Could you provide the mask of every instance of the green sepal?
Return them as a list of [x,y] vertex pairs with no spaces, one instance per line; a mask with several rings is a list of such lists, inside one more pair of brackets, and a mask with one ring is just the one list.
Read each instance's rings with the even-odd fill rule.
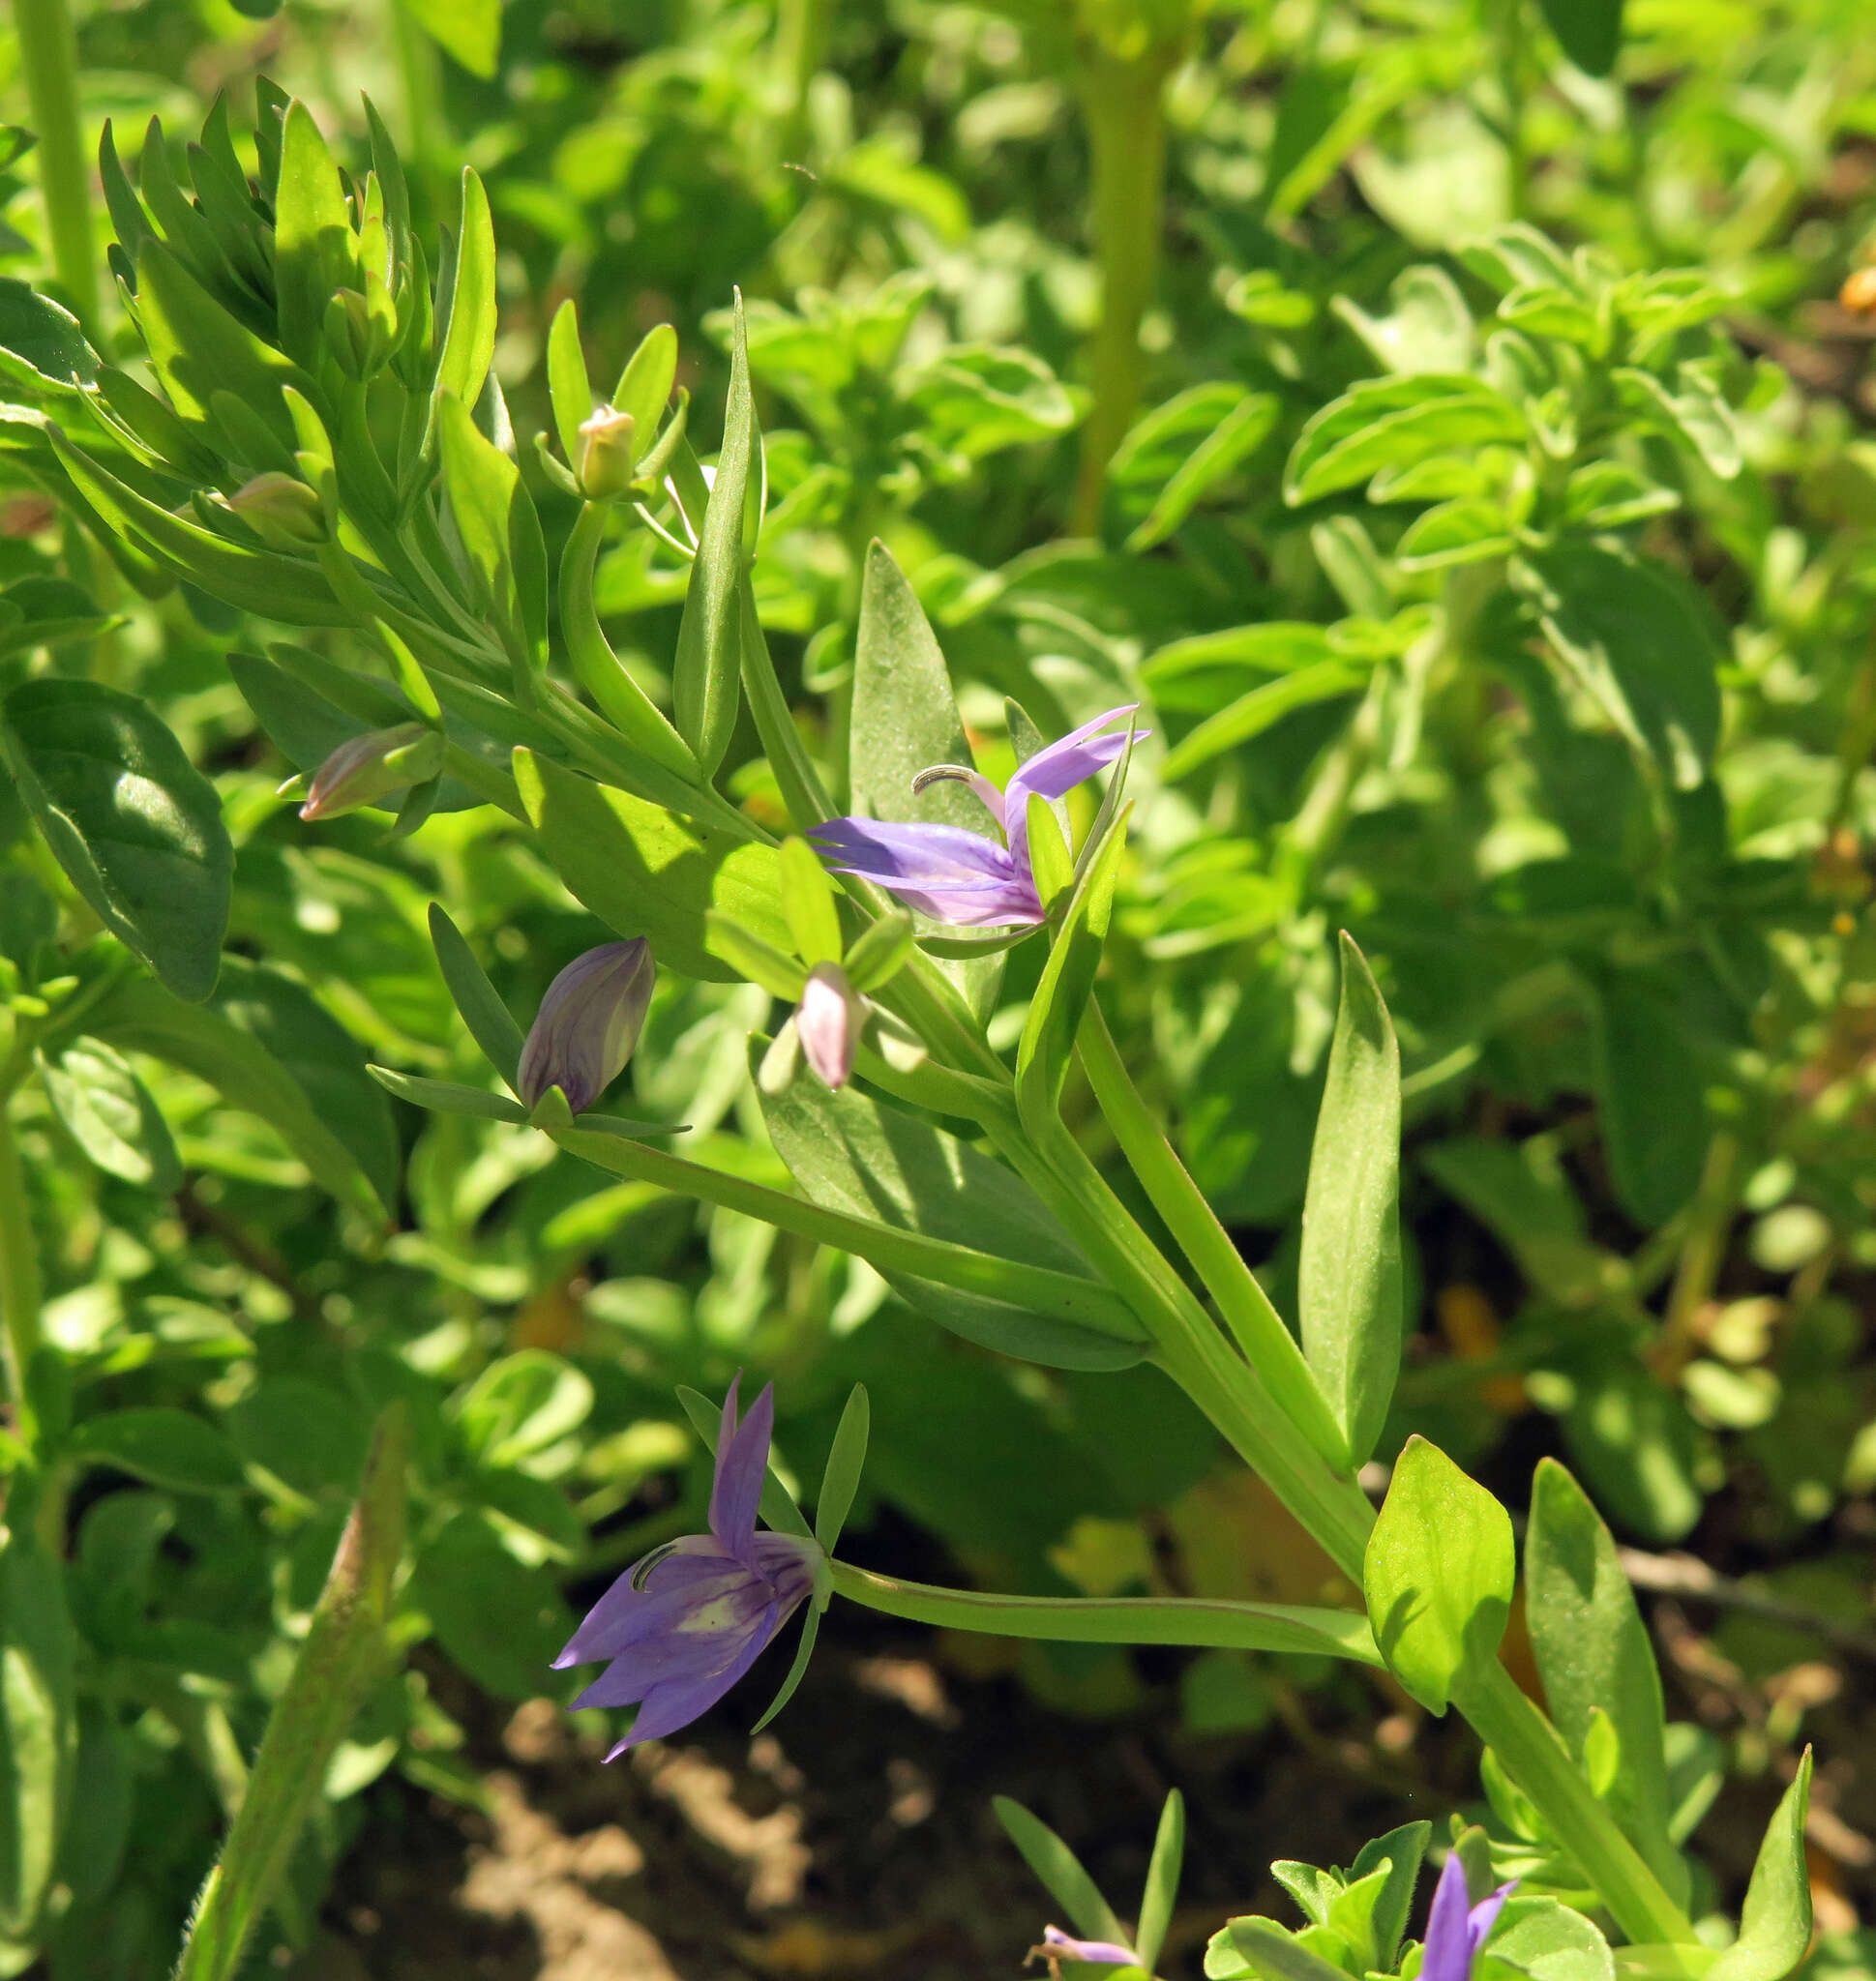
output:
[[367,1066],[368,1073],[390,1094],[432,1111],[521,1124],[529,1122],[528,1111],[508,1097],[458,1083],[406,1075],[373,1063]]

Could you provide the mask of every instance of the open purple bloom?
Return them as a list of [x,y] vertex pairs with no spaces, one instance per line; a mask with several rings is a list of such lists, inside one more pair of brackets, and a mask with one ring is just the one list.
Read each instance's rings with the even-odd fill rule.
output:
[[517,1086],[521,1099],[532,1109],[550,1088],[558,1084],[575,1115],[589,1108],[622,1070],[640,1036],[654,987],[655,969],[648,940],[640,937],[595,947],[559,971],[544,995],[520,1057]]
[[809,836],[828,866],[887,887],[914,908],[938,920],[965,926],[1038,925],[1045,919],[1029,867],[1027,841],[1028,801],[1035,794],[1054,801],[1116,760],[1126,748],[1126,734],[1096,735],[1097,731],[1138,707],[1137,703],[1111,709],[1027,758],[1002,791],[978,772],[962,766],[938,765],[920,774],[914,790],[942,778],[966,783],[985,805],[1006,843],[954,826],[843,817],[827,821]]
[[1042,1944],[1029,1950],[1028,1959],[1045,1959],[1053,1971],[1059,1974],[1059,1963],[1065,1960],[1114,1966],[1137,1965],[1138,1957],[1134,1951],[1119,1943],[1073,1938],[1055,1926],[1046,1926]]
[[812,1541],[756,1528],[773,1425],[773,1389],[766,1385],[739,1425],[737,1410],[739,1375],[725,1397],[706,1535],[690,1535],[652,1551],[619,1578],[600,1599],[554,1661],[554,1669],[608,1659],[608,1669],[578,1697],[575,1707],[640,1705],[632,1730],[605,1757],[608,1760],[641,1741],[668,1735],[698,1718],[730,1690],[814,1588],[820,1550]]
[[1467,1878],[1456,1850],[1447,1859],[1436,1889],[1430,1911],[1420,1971],[1420,1981],[1469,1981],[1475,1955],[1488,1937],[1515,1881],[1507,1882],[1476,1905],[1469,1907]]

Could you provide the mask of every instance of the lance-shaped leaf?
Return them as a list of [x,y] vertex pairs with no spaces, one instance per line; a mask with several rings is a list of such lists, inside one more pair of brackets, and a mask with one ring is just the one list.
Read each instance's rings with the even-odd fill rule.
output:
[[466,166],[462,173],[461,217],[447,323],[434,384],[435,392],[452,396],[467,407],[479,399],[492,359],[496,331],[495,243],[487,194],[477,174]]
[[1808,1747],[1801,1759],[1796,1777],[1780,1801],[1764,1837],[1743,1906],[1739,1938],[1710,1969],[1708,1981],[1780,1981],[1796,1969],[1809,1946],[1812,1924],[1812,1899],[1804,1847],[1804,1830],[1813,1758]]
[[1494,1658],[1506,1624],[1514,1579],[1514,1551],[1509,1518],[1498,1501],[1435,1446],[1417,1434],[1408,1439],[1366,1550],[1364,1585],[1375,1640],[1386,1664],[1407,1690],[1433,1713],[1444,1715],[1454,1684],[1467,1669],[1478,1670]]
[[310,110],[297,100],[288,104],[283,126],[281,167],[276,194],[274,273],[281,346],[293,358],[311,370],[318,363],[327,304],[340,287],[363,289],[350,220],[337,165]]
[[[805,1197],[820,1205],[961,1245],[982,1254],[1085,1280],[1094,1291],[1087,1264],[1066,1232],[1019,1176],[948,1135],[848,1086],[834,1093],[814,1078],[798,1076],[778,1090],[758,1085],[770,1137]],[[1142,1344],[1121,1334],[1130,1319],[1121,1309],[1113,1334],[1027,1310],[1016,1295],[1006,1300],[934,1283],[907,1272],[887,1272],[888,1281],[908,1304],[967,1339],[1020,1358],[1062,1368],[1116,1369],[1140,1360]]]
[[[867,551],[857,629],[849,738],[849,791],[853,813],[883,820],[948,825],[982,834],[995,827],[980,800],[961,781],[938,780],[915,791],[918,773],[940,764],[973,767],[946,662],[912,587],[884,545],[875,540]],[[993,999],[1003,969],[1000,956],[995,950],[950,961],[947,972],[981,1013]]]
[[11,1942],[31,1940],[56,1871],[60,1840],[71,1799],[76,1742],[74,1666],[76,1642],[66,1602],[64,1570],[37,1541],[30,1519],[15,1512],[10,1526],[0,1532],[0,1937]]
[[1649,1229],[1658,1228],[1690,1199],[1698,1188],[1710,1137],[1705,1081],[1671,996],[1641,971],[1608,969],[1594,973],[1595,1020],[1592,1035],[1597,1098],[1611,1178],[1623,1208]]
[[738,296],[724,436],[701,525],[681,620],[672,675],[673,711],[678,731],[708,776],[721,764],[736,723],[741,695],[743,581],[754,553],[757,517],[752,518],[752,476],[759,446],[750,383],[741,300]]
[[577,308],[571,296],[561,303],[551,325],[547,352],[547,371],[552,415],[567,465],[578,473],[581,453],[581,426],[594,411],[593,396],[580,336]]
[[1341,936],[1342,981],[1340,1005],[1312,1155],[1303,1214],[1298,1287],[1301,1335],[1306,1358],[1358,1465],[1371,1454],[1383,1428],[1398,1373],[1404,1321],[1398,1205],[1401,1104],[1398,1047],[1386,1009],[1364,958],[1346,932]]
[[1173,1917],[1183,1862],[1186,1828],[1183,1799],[1176,1788],[1169,1791],[1162,1811],[1143,1893],[1134,1945],[1140,1965],[1149,1975],[1153,1972]]
[[1080,1935],[1087,1938],[1124,1943],[1125,1936],[1121,1924],[1074,1852],[1054,1830],[1010,1797],[993,1797],[994,1812],[1028,1866],[1060,1906]]
[[829,1554],[836,1547],[856,1493],[864,1466],[870,1427],[870,1401],[864,1384],[855,1383],[843,1411],[827,1460],[816,1504],[815,1538]]
[[173,735],[137,696],[93,683],[45,678],[21,684],[0,705],[0,756],[39,828],[72,882],[107,928],[182,997],[200,1001],[213,990],[230,905],[233,855],[215,789],[193,766]]
[[523,1041],[523,1032],[441,903],[432,902],[429,914],[429,929],[440,970],[457,1008],[479,1048],[511,1088],[515,1087]]
[[268,1724],[230,1833],[195,1905],[175,1981],[227,1981],[238,1969],[246,1944],[275,1898],[334,1755],[372,1685],[384,1671],[394,1578],[402,1555],[408,1434],[402,1404],[396,1404],[380,1419],[359,1493],[299,1656]]
[[548,857],[575,896],[621,936],[646,935],[660,961],[687,975],[718,982],[733,981],[737,971],[715,953],[706,917],[716,909],[771,946],[786,951],[793,945],[782,907],[776,850],[682,817],[624,791],[600,785],[525,749],[515,754],[516,781]]
[[[1101,961],[1131,806],[1117,813],[1074,888],[1029,1007],[1017,1055],[1016,1093],[1019,1107],[1027,1120],[1032,1112],[1053,1113],[1058,1100],[1084,1011]],[[1041,799],[1034,798],[1032,803],[1032,843],[1047,843],[1035,837],[1036,826],[1055,822]]]
[[1665,1885],[1684,1903],[1689,1872],[1667,1835],[1673,1804],[1669,1787],[1661,1682],[1652,1643],[1609,1530],[1581,1488],[1563,1465],[1548,1458],[1540,1462],[1534,1482],[1525,1563],[1528,1624],[1551,1719],[1581,1760],[1596,1715],[1605,1714],[1618,1741],[1622,1767],[1606,1797],[1628,1837]]
[[436,411],[444,481],[457,536],[467,560],[478,606],[489,612],[510,656],[535,669],[545,665],[547,567],[545,544],[538,517],[514,461],[478,430],[465,403],[439,391]]

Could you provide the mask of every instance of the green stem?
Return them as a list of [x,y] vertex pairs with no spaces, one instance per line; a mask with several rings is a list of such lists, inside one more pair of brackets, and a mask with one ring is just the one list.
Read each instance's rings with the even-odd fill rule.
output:
[[17,1404],[24,1397],[24,1376],[39,1344],[42,1291],[37,1242],[29,1214],[24,1177],[10,1114],[0,1102],[0,1353],[3,1357],[7,1395]]
[[1090,997],[1077,1040],[1082,1062],[1102,1111],[1146,1194],[1210,1292],[1243,1353],[1278,1404],[1331,1466],[1348,1470],[1347,1445],[1292,1334],[1136,1090],[1095,1000]]
[[1581,1865],[1623,1933],[1636,1943],[1689,1943],[1696,1939],[1692,1925],[1618,1826],[1552,1728],[1501,1665],[1495,1664],[1454,1690],[1453,1700],[1515,1783],[1532,1800]]
[[787,108],[782,129],[785,150],[791,153],[799,149],[807,133],[809,94],[813,79],[822,63],[827,43],[830,15],[829,0],[780,0],[776,40],[776,65]]
[[1506,153],[1507,202],[1511,221],[1523,219],[1528,205],[1529,165],[1524,143],[1524,108],[1520,71],[1523,59],[1526,0],[1500,0],[1497,39],[1499,80],[1504,103],[1504,125]]
[[1020,1596],[945,1588],[883,1576],[836,1560],[830,1563],[835,1592],[864,1606],[909,1620],[987,1634],[1055,1641],[1174,1645],[1329,1654],[1375,1666],[1381,1665],[1365,1618],[1355,1611],[1204,1599],[1116,1598],[1102,1599]]
[[831,1210],[722,1170],[713,1169],[634,1141],[576,1128],[551,1131],[555,1143],[614,1173],[710,1202],[863,1257],[884,1272],[899,1271],[1000,1300],[1124,1341],[1141,1341],[1142,1328],[1124,1303],[1103,1286],[1072,1275],[996,1257],[957,1244]]
[[1101,286],[1101,311],[1091,348],[1092,405],[1084,429],[1071,528],[1079,536],[1097,535],[1108,463],[1132,423],[1144,377],[1139,330],[1155,283],[1162,226],[1166,142],[1162,88],[1177,50],[1156,45],[1138,57],[1122,58],[1097,46],[1084,51],[1079,78],[1091,156],[1091,229]]
[[100,298],[93,239],[90,194],[90,163],[83,139],[77,92],[78,58],[75,33],[66,0],[15,0],[14,15],[31,120],[39,140],[39,173],[55,272],[86,332],[98,336]]

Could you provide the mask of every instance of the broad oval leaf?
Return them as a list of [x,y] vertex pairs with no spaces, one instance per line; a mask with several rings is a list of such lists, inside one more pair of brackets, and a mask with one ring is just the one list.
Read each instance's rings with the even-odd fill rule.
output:
[[199,1003],[214,990],[230,905],[233,855],[215,787],[196,771],[168,728],[134,695],[88,682],[43,678],[16,687],[0,707],[0,755],[59,863],[100,919],[179,996]]
[[222,1432],[193,1412],[168,1406],[148,1406],[110,1411],[87,1418],[73,1432],[65,1449],[81,1463],[108,1466],[172,1492],[210,1493],[241,1489],[245,1479],[241,1461]]
[[1434,1713],[1444,1715],[1454,1685],[1467,1669],[1478,1670],[1495,1658],[1507,1620],[1515,1575],[1511,1523],[1503,1506],[1434,1445],[1416,1434],[1409,1439],[1394,1469],[1386,1496],[1366,1549],[1364,1584],[1375,1640],[1385,1661],[1409,1693]]
[[99,1039],[80,1039],[40,1061],[41,1079],[56,1114],[97,1168],[135,1185],[166,1196],[181,1182],[181,1167],[169,1130],[150,1094],[123,1056]]

